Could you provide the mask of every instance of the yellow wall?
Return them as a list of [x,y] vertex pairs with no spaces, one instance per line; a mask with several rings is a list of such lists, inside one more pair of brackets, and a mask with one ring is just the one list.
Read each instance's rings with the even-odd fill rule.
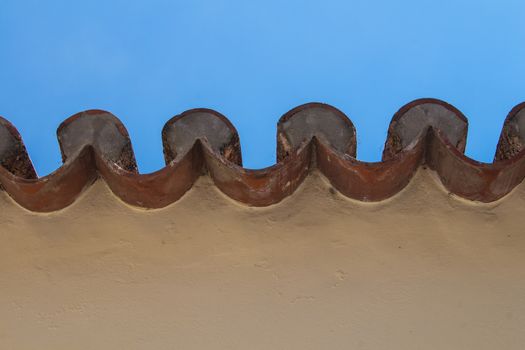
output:
[[489,204],[476,204],[449,196],[430,172],[422,170],[405,190],[388,201],[373,204],[352,201],[330,190],[329,184],[317,174],[312,175],[293,196],[269,208],[249,208],[224,197],[204,176],[183,199],[165,209],[149,211],[131,208],[116,199],[101,181],[69,208],[52,214],[31,213],[17,206],[4,192],[0,192],[0,349],[492,349],[523,349],[525,345],[525,187],[524,183],[503,200]]

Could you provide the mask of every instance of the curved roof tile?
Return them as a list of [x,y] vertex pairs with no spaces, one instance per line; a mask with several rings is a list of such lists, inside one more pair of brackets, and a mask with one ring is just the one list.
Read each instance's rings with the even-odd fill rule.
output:
[[505,120],[493,163],[481,163],[464,155],[468,124],[466,117],[453,106],[437,99],[419,99],[404,105],[394,116],[390,125],[381,162],[364,162],[356,159],[356,135],[354,125],[342,112],[331,106],[319,103],[310,103],[294,108],[281,117],[277,129],[277,163],[267,168],[254,170],[243,168],[238,133],[227,118],[215,111],[207,109],[189,110],[169,120],[163,128],[162,135],[166,167],[149,174],[139,174],[129,136],[119,119],[106,111],[92,110],[79,113],[65,120],[59,127],[57,132],[64,164],[50,175],[38,179],[18,131],[6,120],[0,117],[0,184],[14,200],[27,209],[40,212],[54,211],[68,206],[99,177],[105,180],[115,195],[131,205],[148,208],[160,208],[176,201],[190,188],[199,176],[207,172],[221,191],[233,199],[252,206],[265,206],[277,203],[294,192],[312,168],[318,168],[343,195],[362,201],[379,201],[393,196],[406,186],[419,166],[424,165],[435,171],[446,188],[452,193],[470,200],[489,202],[500,199],[522,182],[525,176],[525,103],[515,106]]

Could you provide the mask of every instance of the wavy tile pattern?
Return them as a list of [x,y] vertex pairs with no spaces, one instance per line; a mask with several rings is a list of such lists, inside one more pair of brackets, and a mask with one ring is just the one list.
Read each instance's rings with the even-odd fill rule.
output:
[[525,102],[513,108],[505,120],[493,163],[481,163],[464,155],[468,124],[467,120],[460,111],[445,102],[434,99],[419,99],[404,105],[394,116],[390,125],[381,162],[364,162],[356,159],[356,133],[353,124],[342,112],[331,106],[319,103],[310,103],[294,108],[281,117],[277,129],[277,163],[267,168],[254,170],[243,168],[238,133],[227,118],[215,111],[207,109],[189,110],[169,120],[163,128],[162,136],[166,166],[154,173],[139,174],[130,139],[125,127],[116,117],[106,111],[92,110],[79,113],[65,120],[59,127],[57,132],[64,164],[50,175],[38,178],[16,127],[0,117],[0,185],[20,205],[32,211],[47,212],[61,209],[73,203],[78,196],[98,178],[104,179],[115,194],[128,204],[146,208],[160,208],[176,201],[188,191],[199,176],[208,173],[221,191],[233,199],[251,206],[265,206],[277,203],[294,192],[312,168],[318,168],[337,190],[346,196],[363,201],[380,201],[395,195],[407,185],[419,166],[424,165],[435,171],[444,185],[451,193],[470,200],[489,202],[500,199],[522,182],[525,176]]

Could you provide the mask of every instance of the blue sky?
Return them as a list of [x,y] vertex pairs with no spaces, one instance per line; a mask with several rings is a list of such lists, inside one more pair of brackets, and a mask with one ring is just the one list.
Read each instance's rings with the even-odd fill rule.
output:
[[456,106],[470,119],[467,155],[482,161],[491,162],[505,115],[512,107],[525,99],[525,1],[442,0],[396,1],[351,0],[251,1],[157,1],[107,0],[103,1],[1,0],[0,5],[0,114],[14,123],[21,133],[38,173],[45,176],[60,166],[60,154],[55,132],[61,121],[79,111],[94,108],[109,110],[121,119],[129,131],[141,172],[151,172],[164,166],[160,130],[170,117],[187,109],[198,107],[214,108],[229,117],[240,133],[245,167],[259,168],[275,164],[276,124],[280,116],[297,105],[313,101],[329,103],[345,112],[357,127],[358,159],[372,161],[380,160],[389,122],[395,111],[405,103],[420,97],[440,98]]

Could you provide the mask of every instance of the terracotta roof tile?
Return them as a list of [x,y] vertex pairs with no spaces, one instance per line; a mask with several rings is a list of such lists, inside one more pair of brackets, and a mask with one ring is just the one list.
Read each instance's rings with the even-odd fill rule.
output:
[[162,135],[166,167],[149,174],[139,174],[129,136],[123,124],[112,114],[99,110],[90,110],[76,114],[63,122],[57,132],[64,164],[50,175],[38,179],[18,131],[6,120],[0,117],[0,183],[10,196],[23,207],[33,211],[47,212],[64,208],[99,177],[103,178],[116,195],[131,205],[149,208],[160,208],[178,200],[193,184],[200,175],[208,172],[219,189],[233,199],[252,206],[265,206],[277,203],[294,192],[312,168],[318,168],[339,191],[346,196],[363,201],[379,201],[393,196],[407,185],[419,166],[424,165],[435,171],[444,185],[451,193],[470,200],[489,202],[502,198],[523,181],[525,174],[525,103],[516,106],[509,114],[504,124],[493,163],[481,163],[464,155],[468,123],[461,112],[445,102],[433,99],[420,99],[405,105],[394,116],[390,125],[381,162],[364,162],[356,159],[356,137],[354,125],[342,112],[327,104],[311,103],[297,107],[285,114],[279,121],[277,131],[277,164],[264,169],[252,170],[243,168],[238,134],[227,118],[215,111],[207,109],[189,110],[169,120],[163,128]]

